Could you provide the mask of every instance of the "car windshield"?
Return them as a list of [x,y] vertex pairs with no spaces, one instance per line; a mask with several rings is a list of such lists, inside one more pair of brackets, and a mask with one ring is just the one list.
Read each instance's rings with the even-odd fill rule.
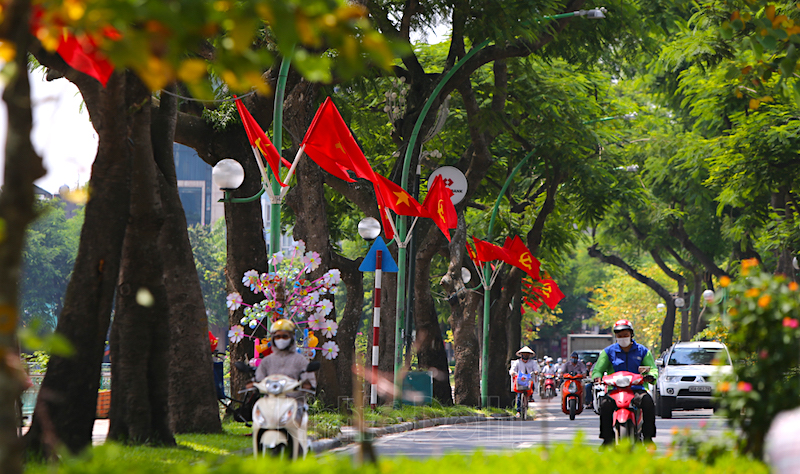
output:
[[586,364],[590,363],[594,364],[598,360],[599,356],[599,351],[588,351],[586,352],[578,352],[580,359]]
[[671,354],[668,363],[670,365],[712,365],[715,359],[720,358],[727,366],[728,360],[723,348],[675,348]]

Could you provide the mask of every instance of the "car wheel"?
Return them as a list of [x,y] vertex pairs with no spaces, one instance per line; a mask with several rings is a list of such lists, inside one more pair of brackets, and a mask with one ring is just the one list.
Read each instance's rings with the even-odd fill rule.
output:
[[659,414],[662,419],[668,419],[672,418],[672,412],[674,408],[675,404],[675,397],[665,397],[661,396],[657,398],[659,401],[658,406],[658,410]]

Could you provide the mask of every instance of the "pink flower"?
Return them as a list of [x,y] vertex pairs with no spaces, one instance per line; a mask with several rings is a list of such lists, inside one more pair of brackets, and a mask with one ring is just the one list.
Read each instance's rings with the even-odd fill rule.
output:
[[250,288],[253,292],[257,292],[257,284],[259,281],[259,275],[257,271],[252,269],[244,273],[242,280],[242,283]]
[[230,342],[237,343],[243,339],[244,335],[244,328],[240,325],[235,325],[229,330],[228,335]]
[[228,309],[234,310],[234,311],[240,308],[243,301],[242,296],[238,292],[234,292],[227,295],[226,301],[227,299],[227,305]]
[[329,341],[324,343],[321,349],[324,357],[329,360],[335,359],[338,355],[339,349],[338,345],[334,341]]
[[788,327],[793,329],[797,328],[800,323],[797,319],[791,318],[787,316],[783,320],[783,325],[784,327]]
[[315,330],[319,330],[325,322],[326,320],[324,315],[316,313],[308,319],[308,325],[310,329]]
[[748,383],[749,382],[739,381],[737,385],[737,389],[740,391],[744,392],[748,392],[752,391],[752,384]]
[[334,337],[337,333],[338,325],[335,321],[326,319],[321,326],[322,333],[327,337]]
[[699,426],[701,428],[705,428],[707,424],[707,419],[706,421],[705,419],[700,421]]

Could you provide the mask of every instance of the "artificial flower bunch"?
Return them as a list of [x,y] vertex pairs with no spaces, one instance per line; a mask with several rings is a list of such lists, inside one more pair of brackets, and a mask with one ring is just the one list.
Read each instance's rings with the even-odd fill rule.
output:
[[[269,261],[275,268],[275,272],[259,274],[256,270],[245,271],[242,283],[256,294],[263,294],[265,299],[253,305],[244,304],[241,294],[235,292],[227,295],[227,307],[233,311],[245,305],[244,315],[239,324],[232,326],[228,334],[231,341],[235,343],[246,337],[251,338],[260,325],[269,331],[269,324],[279,319],[287,319],[293,321],[298,327],[296,337],[298,348],[312,358],[315,350],[320,350],[327,359],[334,359],[338,355],[339,347],[334,341],[326,341],[321,348],[317,348],[317,338],[308,336],[309,330],[318,331],[329,338],[335,337],[339,326],[334,320],[325,318],[332,312],[333,304],[325,295],[334,294],[341,279],[339,269],[332,269],[316,280],[309,280],[304,276],[319,268],[320,258],[318,252],[306,252],[304,241],[296,241],[290,251],[274,253]],[[245,328],[249,328],[253,331],[248,335]]]

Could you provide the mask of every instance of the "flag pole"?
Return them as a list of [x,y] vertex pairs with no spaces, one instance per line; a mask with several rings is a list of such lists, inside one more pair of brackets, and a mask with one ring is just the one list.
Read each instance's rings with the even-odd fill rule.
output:
[[293,175],[300,160],[304,153],[304,145],[299,148],[299,149],[283,182],[284,185],[287,185],[281,191],[280,196],[281,200],[284,197],[288,190],[288,185],[290,180]]
[[[288,74],[291,62],[290,57],[284,57],[282,60],[277,82],[274,101],[273,126],[273,143],[280,156],[282,150],[282,125],[284,96]],[[270,255],[280,251],[281,211],[280,195],[282,191],[280,184],[274,174],[279,174],[280,166],[280,160],[278,160],[277,169],[270,178],[271,186],[273,195],[271,199],[270,210]],[[272,270],[275,270],[274,265]]]

